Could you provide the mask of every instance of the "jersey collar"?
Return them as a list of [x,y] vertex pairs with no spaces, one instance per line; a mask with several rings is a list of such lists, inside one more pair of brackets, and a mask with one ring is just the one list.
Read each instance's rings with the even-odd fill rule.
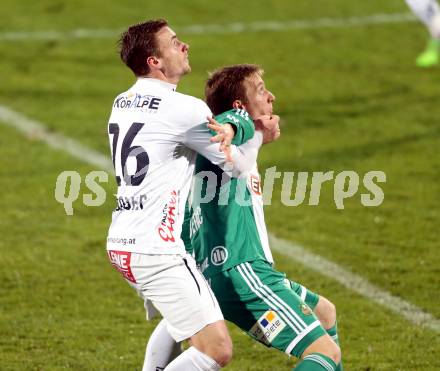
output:
[[177,85],[169,83],[165,81],[153,78],[149,78],[139,77],[137,80],[136,84],[142,85],[149,84],[154,84],[173,91],[176,91],[176,87]]

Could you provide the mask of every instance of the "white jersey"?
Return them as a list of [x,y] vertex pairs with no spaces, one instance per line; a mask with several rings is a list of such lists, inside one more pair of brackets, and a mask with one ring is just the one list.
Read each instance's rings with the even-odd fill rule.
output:
[[[175,91],[176,86],[157,79],[141,78],[128,90],[115,98],[108,126],[109,136],[118,187],[117,197],[118,205],[114,211],[107,239],[107,250],[126,251],[148,254],[185,254],[184,242],[180,238],[184,214],[184,210],[194,169],[196,151],[215,164],[224,167],[226,159],[224,153],[220,152],[218,143],[210,143],[211,135],[206,125],[207,116],[213,116],[206,104],[201,100]],[[243,153],[246,149],[232,148],[234,164],[253,164],[262,140],[261,136],[255,136],[248,143],[249,160]],[[247,166],[241,165],[244,172]]]

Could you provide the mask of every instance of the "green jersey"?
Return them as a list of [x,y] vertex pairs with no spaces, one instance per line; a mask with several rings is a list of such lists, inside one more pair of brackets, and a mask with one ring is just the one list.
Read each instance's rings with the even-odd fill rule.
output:
[[[196,161],[196,172],[191,196],[187,208],[185,224],[187,233],[184,241],[190,252],[192,251],[198,266],[208,280],[217,299],[225,319],[234,323],[256,340],[287,353],[300,357],[306,348],[326,333],[312,310],[320,298],[296,282],[288,280],[284,274],[273,269],[273,261],[270,251],[263,213],[263,203],[259,176],[256,165],[246,178],[238,179],[230,177],[218,167],[199,155]],[[229,112],[229,118],[225,120],[223,114],[215,117],[220,123],[231,122],[232,116],[239,121],[233,143],[237,145],[243,144],[247,139],[243,134],[247,124],[253,123],[248,114],[242,111]]]
[[[218,167],[199,154],[196,161],[196,171],[193,188],[185,220],[184,231],[190,232],[183,236],[188,251],[193,253],[196,261],[205,277],[210,277],[244,262],[262,260],[274,263],[270,250],[264,219],[262,194],[260,184],[260,177],[255,163],[252,170],[246,178],[232,178]],[[230,110],[215,117],[219,123],[235,122],[237,128],[237,132],[232,143],[236,145],[242,144],[252,137],[255,130],[252,119],[245,110]]]

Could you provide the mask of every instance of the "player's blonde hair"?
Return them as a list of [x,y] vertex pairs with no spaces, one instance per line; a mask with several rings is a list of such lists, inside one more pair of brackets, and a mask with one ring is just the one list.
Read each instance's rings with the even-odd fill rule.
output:
[[210,74],[205,86],[205,99],[207,104],[215,116],[225,111],[232,109],[233,102],[240,99],[243,103],[247,103],[246,89],[244,85],[245,79],[255,74],[262,76],[264,72],[260,66],[253,64],[238,64],[220,68]]

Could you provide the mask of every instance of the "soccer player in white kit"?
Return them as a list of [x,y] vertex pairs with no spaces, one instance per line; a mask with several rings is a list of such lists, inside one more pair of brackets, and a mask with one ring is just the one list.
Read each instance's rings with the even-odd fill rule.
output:
[[[207,126],[208,117],[213,116],[203,100],[175,92],[176,86],[182,76],[191,71],[187,55],[189,46],[178,39],[165,20],[154,20],[132,26],[123,34],[120,42],[121,58],[137,77],[136,83],[125,92],[118,95],[114,101],[108,127],[109,138],[118,188],[117,199],[119,204],[113,213],[107,239],[107,249],[110,260],[115,267],[144,300],[148,312],[151,302],[167,321],[168,330],[176,341],[191,339],[191,346],[167,366],[164,370],[217,370],[228,363],[232,355],[232,344],[216,299],[202,275],[197,270],[193,258],[185,253],[184,243],[180,238],[186,202],[194,169],[194,162],[198,152],[215,164],[225,169],[229,168],[226,154],[220,151],[220,144],[214,142]],[[252,139],[239,147],[228,146],[234,129],[230,125],[221,130],[218,139],[224,138],[233,166],[231,172],[233,176],[243,175],[251,169],[263,140],[262,131],[256,131]],[[278,117],[272,117],[265,125],[277,125]],[[211,122],[211,128],[215,128],[215,122]]]
[[416,62],[417,66],[422,67],[430,67],[439,63],[440,57],[440,6],[436,0],[406,0],[407,4],[415,15],[425,24],[431,36],[425,50],[417,57]]

